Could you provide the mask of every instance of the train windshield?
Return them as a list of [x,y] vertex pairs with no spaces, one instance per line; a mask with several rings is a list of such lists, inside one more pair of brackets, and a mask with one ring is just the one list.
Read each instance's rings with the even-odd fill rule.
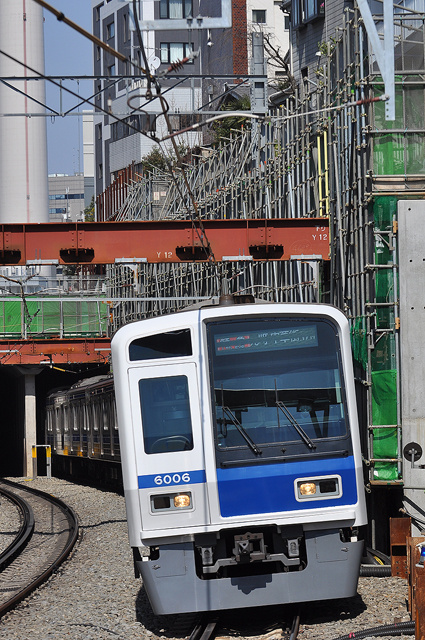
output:
[[254,456],[260,456],[265,448],[274,444],[297,442],[306,450],[314,450],[319,440],[343,437],[347,431],[345,415],[344,389],[337,327],[328,320],[315,318],[309,319],[268,318],[262,319],[208,323],[211,372],[213,383],[213,398],[215,407],[216,441],[219,449],[248,447]]

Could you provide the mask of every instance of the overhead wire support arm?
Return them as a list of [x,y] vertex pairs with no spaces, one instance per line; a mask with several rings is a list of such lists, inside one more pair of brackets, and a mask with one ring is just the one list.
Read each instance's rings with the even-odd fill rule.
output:
[[50,112],[52,112],[47,115],[61,115],[57,111],[51,108],[39,101],[29,94],[21,90],[7,82],[3,79],[0,78],[0,82],[12,90],[22,95],[44,108]]
[[[32,72],[42,79],[47,80],[56,86],[62,89],[68,93],[81,100],[81,96],[77,93],[55,81],[14,57],[0,49],[0,55],[3,55]],[[100,106],[95,104],[88,99],[84,99],[84,103],[94,107],[99,112],[112,117],[118,122],[124,122],[124,121]],[[134,126],[130,122],[125,122],[126,126],[143,135],[152,139],[146,132]],[[6,114],[10,116],[14,114]],[[48,114],[49,116],[55,114]]]

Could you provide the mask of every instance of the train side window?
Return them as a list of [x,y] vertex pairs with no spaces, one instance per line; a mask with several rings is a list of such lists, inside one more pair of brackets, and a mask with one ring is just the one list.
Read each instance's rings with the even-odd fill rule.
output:
[[185,375],[145,379],[139,380],[139,389],[141,408],[144,446],[146,454],[153,454],[189,450],[193,449],[192,425],[190,411],[188,379]]
[[190,328],[142,337],[132,341],[129,346],[129,357],[130,361],[141,361],[146,360],[188,356],[192,355],[192,349]]

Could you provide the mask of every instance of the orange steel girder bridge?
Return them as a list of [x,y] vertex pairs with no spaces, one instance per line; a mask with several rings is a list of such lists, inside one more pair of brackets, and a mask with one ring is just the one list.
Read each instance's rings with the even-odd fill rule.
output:
[[[245,260],[260,261],[284,261],[306,257],[328,261],[330,252],[328,218],[241,219],[192,221],[186,220],[27,224],[0,224],[0,266],[99,265],[113,264],[124,260],[153,263],[213,262]],[[86,363],[103,363],[108,362],[111,338],[49,335],[40,339],[32,337],[12,337],[0,334],[0,364],[29,364],[36,365]]]

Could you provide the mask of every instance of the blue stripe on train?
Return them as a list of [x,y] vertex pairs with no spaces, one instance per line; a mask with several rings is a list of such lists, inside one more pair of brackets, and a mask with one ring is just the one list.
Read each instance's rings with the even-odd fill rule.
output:
[[206,481],[206,475],[205,470],[191,470],[193,471],[181,472],[162,473],[158,474],[138,476],[138,485],[139,489],[150,488],[161,488],[166,489],[167,487],[174,486],[205,483]]
[[[286,461],[276,464],[217,469],[218,488],[221,516],[226,517],[298,510],[355,504],[357,500],[356,478],[353,456],[349,457],[290,462]],[[339,474],[342,480],[342,496],[337,498],[329,499],[297,501],[295,497],[294,482],[297,478],[334,475]]]

